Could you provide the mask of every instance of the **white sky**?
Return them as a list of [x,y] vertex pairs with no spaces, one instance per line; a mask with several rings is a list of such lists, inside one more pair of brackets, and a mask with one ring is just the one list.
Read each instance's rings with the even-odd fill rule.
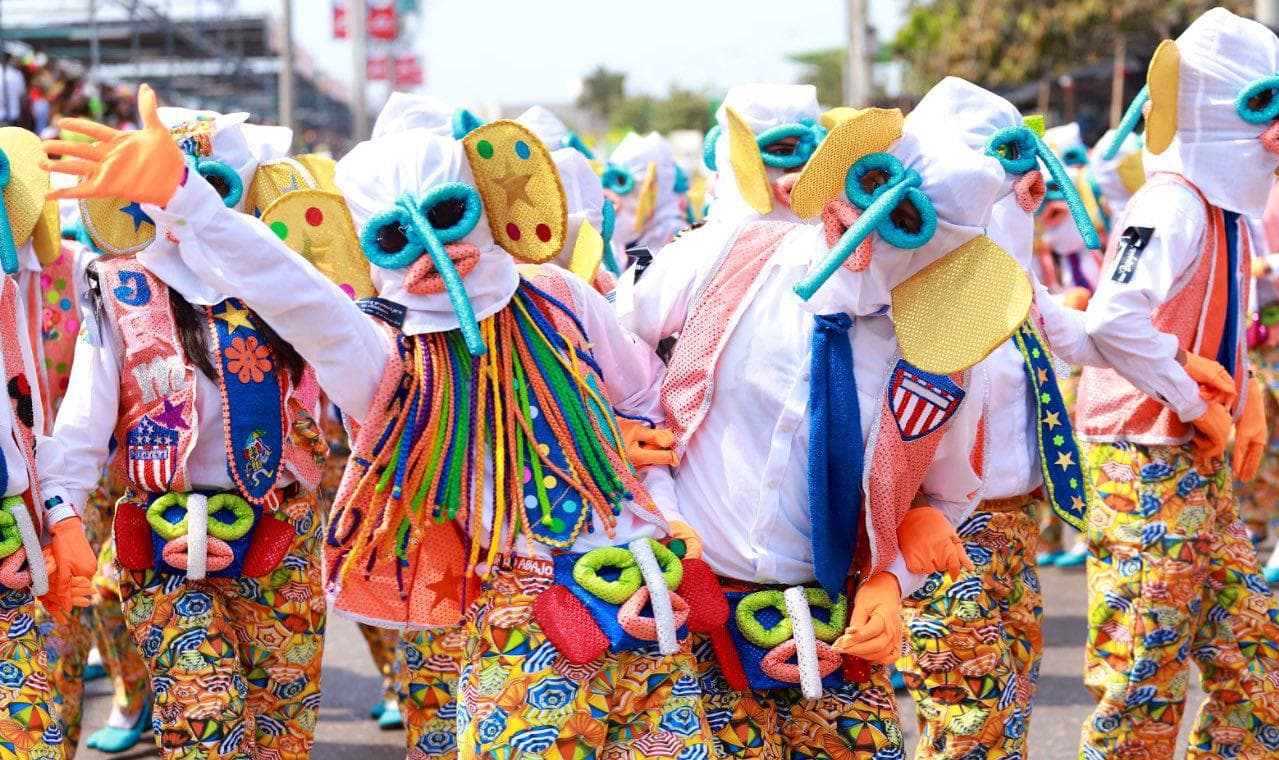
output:
[[[425,5],[424,22],[415,46],[426,56],[426,92],[452,103],[474,105],[538,102],[561,104],[575,99],[577,79],[599,64],[627,73],[628,92],[664,93],[670,83],[722,91],[733,84],[755,81],[792,82],[799,68],[785,60],[786,54],[842,45],[846,27],[845,0],[633,0],[627,3],[584,0],[419,0]],[[330,74],[348,81],[351,70],[349,45],[331,39],[330,0],[294,0],[295,37]],[[885,38],[897,27],[903,0],[870,0],[872,20]],[[245,6],[278,7],[279,0],[241,0]]]

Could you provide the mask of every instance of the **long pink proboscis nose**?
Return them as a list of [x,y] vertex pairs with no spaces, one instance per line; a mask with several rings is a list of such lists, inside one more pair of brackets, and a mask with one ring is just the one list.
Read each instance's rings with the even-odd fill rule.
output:
[[1261,141],[1267,150],[1273,153],[1279,154],[1279,122],[1276,122],[1264,131],[1260,137]]

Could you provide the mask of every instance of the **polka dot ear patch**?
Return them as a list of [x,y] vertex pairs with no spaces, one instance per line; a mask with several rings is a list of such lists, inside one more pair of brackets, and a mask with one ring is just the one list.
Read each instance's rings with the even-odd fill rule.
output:
[[15,248],[19,248],[29,240],[45,206],[45,197],[50,190],[49,175],[38,164],[45,158],[39,138],[33,133],[18,127],[0,127],[0,146],[8,165],[8,181],[3,186],[3,198]]
[[363,257],[352,218],[341,195],[311,188],[288,193],[280,197],[263,211],[262,220],[285,244],[305,258],[353,299],[374,296],[376,292],[370,278],[367,260]]
[[870,108],[848,115],[832,128],[800,174],[791,191],[791,207],[800,218],[807,219],[819,216],[828,201],[842,194],[848,169],[865,155],[886,151],[892,143],[901,137],[904,118],[900,109],[886,109]]
[[311,174],[301,163],[290,157],[260,164],[246,190],[243,211],[261,218],[264,210],[285,194],[305,189],[312,189],[317,186]]
[[567,237],[567,212],[566,201],[558,172],[545,145],[527,128],[511,120],[500,120],[470,131],[463,141],[476,186],[481,196],[494,240],[517,259],[531,263],[542,263],[551,259],[564,247]]
[[153,221],[137,203],[120,198],[90,198],[79,200],[81,216],[87,230],[95,245],[105,253],[122,254],[137,252],[147,247],[155,239],[156,229]]

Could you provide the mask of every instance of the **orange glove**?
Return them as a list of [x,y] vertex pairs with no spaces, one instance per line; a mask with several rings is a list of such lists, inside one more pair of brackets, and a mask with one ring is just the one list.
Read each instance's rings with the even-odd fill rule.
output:
[[56,622],[64,624],[69,622],[69,614],[75,607],[86,607],[91,604],[93,589],[91,579],[73,575],[65,585],[55,581],[58,568],[57,560],[50,546],[46,546],[43,550],[46,567],[49,577],[49,592],[39,598],[45,609]]
[[680,462],[674,450],[675,442],[675,435],[665,428],[650,428],[642,423],[627,419],[618,418],[619,428],[625,442],[625,454],[634,467],[639,468],[655,465],[677,466]]
[[1195,460],[1197,465],[1206,469],[1211,469],[1224,452],[1229,438],[1233,422],[1230,414],[1224,405],[1208,400],[1206,412],[1191,422],[1195,429],[1193,441],[1195,448]]
[[897,530],[898,544],[908,569],[913,573],[925,575],[938,571],[943,571],[956,578],[963,569],[973,569],[974,565],[968,557],[956,532],[942,512],[934,507],[925,505],[912,507],[906,514]]
[[671,539],[677,539],[683,542],[685,546],[684,559],[700,559],[703,551],[703,544],[698,533],[689,524],[679,521],[671,521],[669,524],[670,530],[669,534]]
[[1217,362],[1190,352],[1185,352],[1182,364],[1188,375],[1200,385],[1201,396],[1206,400],[1228,407],[1233,404],[1237,395],[1237,389],[1233,377]]
[[1254,378],[1246,398],[1240,419],[1236,425],[1233,471],[1235,478],[1245,482],[1251,481],[1255,476],[1268,440],[1268,432],[1264,400],[1267,389],[1259,378]]
[[48,528],[53,539],[47,548],[54,558],[58,570],[49,569],[51,589],[70,587],[73,578],[91,580],[98,567],[98,557],[89,544],[80,518],[74,517],[61,520]]
[[848,626],[843,635],[833,643],[833,648],[842,654],[856,656],[874,663],[887,664],[894,662],[900,655],[902,647],[901,593],[899,581],[891,572],[880,572],[861,584],[856,592]]
[[1084,287],[1072,287],[1063,294],[1062,301],[1064,307],[1080,311],[1086,311],[1092,294]]
[[118,198],[163,206],[167,204],[180,185],[186,168],[183,155],[159,117],[155,92],[145,83],[139,89],[137,103],[144,128],[134,131],[121,131],[85,119],[71,118],[59,120],[58,125],[63,130],[92,138],[95,142],[89,143],[52,139],[43,142],[46,155],[70,157],[59,161],[45,161],[41,164],[47,171],[78,175],[84,178],[79,185],[51,192],[47,199]]

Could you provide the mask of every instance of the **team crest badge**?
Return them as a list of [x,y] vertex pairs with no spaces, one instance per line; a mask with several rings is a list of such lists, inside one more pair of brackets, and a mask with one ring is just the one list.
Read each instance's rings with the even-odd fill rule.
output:
[[903,360],[899,360],[890,379],[890,407],[904,441],[912,441],[925,437],[943,426],[957,410],[966,393],[949,377],[925,372]]
[[157,493],[167,491],[175,475],[179,436],[178,432],[159,424],[149,416],[143,416],[137,426],[127,433],[126,450],[129,480],[137,487],[144,491]]

